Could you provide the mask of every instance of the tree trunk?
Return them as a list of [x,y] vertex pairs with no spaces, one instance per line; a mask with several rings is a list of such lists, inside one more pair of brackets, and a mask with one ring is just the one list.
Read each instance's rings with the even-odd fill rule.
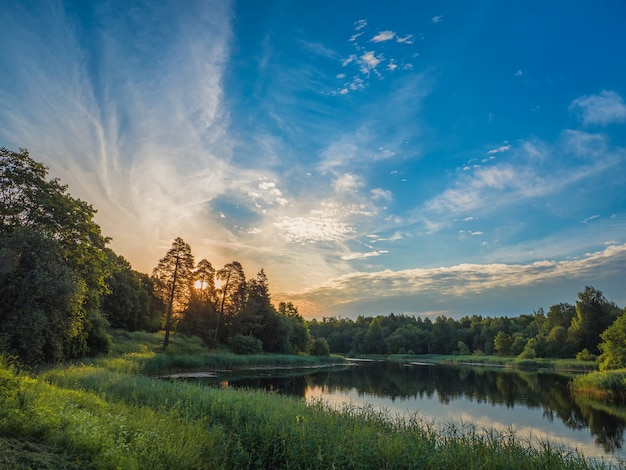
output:
[[166,349],[169,343],[169,339],[171,326],[171,320],[175,291],[177,278],[177,274],[179,262],[179,258],[177,255],[174,270],[172,285],[169,298],[166,314],[165,333],[163,345],[163,349]]
[[218,336],[219,331],[220,323],[223,322],[224,312],[224,308],[225,298],[231,273],[229,271],[224,285],[222,298],[219,313],[217,325],[216,327],[214,340],[217,342],[219,341],[219,334]]

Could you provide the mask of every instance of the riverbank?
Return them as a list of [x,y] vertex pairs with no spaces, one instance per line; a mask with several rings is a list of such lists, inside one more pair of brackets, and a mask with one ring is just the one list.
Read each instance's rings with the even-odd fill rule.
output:
[[626,368],[620,370],[602,371],[594,372],[581,376],[575,378],[571,384],[571,389],[573,393],[597,400],[621,403],[626,403]]
[[[160,380],[146,373],[171,362],[158,359],[159,367],[148,364],[160,356],[182,357],[198,347],[194,342],[173,341],[171,352],[158,352],[136,335],[127,339],[128,345],[117,344],[115,356],[33,372],[19,372],[4,361],[0,363],[0,468],[45,468],[44,462],[50,462],[49,468],[300,468],[580,468],[598,468],[598,464],[546,444],[537,448],[517,437],[513,430],[507,433],[485,432],[468,424],[459,428],[427,422],[416,416],[411,420],[398,421],[387,414],[368,407],[341,406],[336,408],[321,402],[308,403],[302,400],[265,392],[210,388],[193,384]],[[301,361],[292,357],[265,358],[268,364]],[[211,360],[227,361],[232,359],[224,350]],[[173,364],[196,363],[176,359]],[[248,358],[249,364],[258,362],[260,358]],[[611,468],[608,464],[600,463],[599,468]],[[204,358],[198,363],[207,363],[210,359]]]
[[[410,363],[414,362],[451,365],[477,366],[500,367],[522,369],[545,370],[568,372],[588,372],[597,370],[597,364],[594,362],[579,361],[574,359],[541,358],[521,360],[514,357],[490,356],[464,355],[442,355],[429,354],[425,355],[391,355],[383,357],[386,360]],[[366,357],[373,358],[373,356],[367,356]]]

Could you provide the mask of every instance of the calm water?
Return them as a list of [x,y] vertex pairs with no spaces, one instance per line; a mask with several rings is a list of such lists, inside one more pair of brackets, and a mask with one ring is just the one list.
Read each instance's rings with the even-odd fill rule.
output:
[[256,388],[302,397],[308,400],[320,398],[333,404],[350,403],[356,405],[371,405],[401,415],[417,413],[422,417],[442,425],[472,423],[482,428],[506,431],[513,429],[520,435],[553,443],[581,451],[588,457],[607,457],[626,460],[626,452],[623,447],[626,424],[626,407],[600,406],[573,399],[568,392],[568,377],[557,374],[477,367],[466,367],[431,365],[417,365],[405,366],[382,361],[320,371],[273,371],[254,376],[223,375],[215,379],[202,379],[207,385]]

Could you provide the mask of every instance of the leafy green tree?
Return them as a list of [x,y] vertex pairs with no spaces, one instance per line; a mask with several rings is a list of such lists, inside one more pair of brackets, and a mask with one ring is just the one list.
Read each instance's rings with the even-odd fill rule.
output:
[[598,347],[602,352],[600,358],[600,370],[605,370],[626,368],[626,308],[623,314],[615,320],[615,322],[601,334],[602,341]]
[[65,264],[62,251],[56,242],[29,228],[14,231],[10,236],[2,238],[0,246],[0,351],[19,357],[21,362],[31,365],[38,365],[48,362],[54,362],[79,355],[75,344],[86,343],[84,302],[86,287],[79,275]]
[[385,341],[385,333],[382,326],[382,321],[381,317],[376,317],[371,322],[364,338],[364,352],[368,354],[387,354],[387,345]]
[[111,250],[112,263],[115,267],[113,272],[106,280],[108,291],[102,298],[101,303],[102,309],[111,327],[124,329],[130,331],[140,330],[151,331],[157,331],[160,326],[161,311],[159,307],[158,302],[153,293],[153,284],[148,276],[133,270],[129,262],[121,256],[117,256]]
[[310,350],[310,354],[316,356],[330,356],[330,349],[327,342],[324,338],[315,338],[312,343]]
[[510,354],[513,343],[511,336],[503,331],[499,331],[494,339],[494,349],[501,355],[505,356]]
[[165,319],[165,333],[163,345],[164,349],[168,346],[173,317],[180,315],[188,305],[191,295],[194,278],[194,260],[190,247],[182,238],[178,237],[174,241],[170,249],[154,269],[153,276],[156,294],[166,306]]
[[304,352],[308,346],[310,339],[309,329],[303,317],[299,313],[297,307],[291,302],[280,302],[278,308],[278,314],[288,319],[290,328],[289,338],[290,348],[292,353]]
[[586,348],[593,354],[599,353],[598,345],[601,341],[600,336],[615,320],[619,314],[619,310],[613,302],[609,302],[600,291],[592,287],[586,286],[583,292],[578,294],[578,300],[576,303],[576,315],[573,319],[569,331],[570,338],[577,351]]
[[[110,339],[106,331],[108,324],[101,311],[100,304],[101,295],[106,292],[105,281],[112,269],[106,248],[109,239],[102,236],[100,228],[93,220],[96,211],[86,202],[71,197],[67,192],[67,186],[61,185],[57,179],[47,180],[47,168],[30,157],[27,150],[22,149],[17,153],[2,147],[0,151],[0,242],[9,245],[13,243],[34,243],[36,233],[42,246],[51,251],[48,256],[40,252],[39,260],[59,258],[59,263],[73,276],[82,291],[80,305],[76,314],[79,318],[80,334],[73,335],[69,344],[64,345],[64,357],[79,357],[108,351]],[[29,267],[41,274],[45,263],[23,264],[25,252],[19,250],[12,256],[6,255],[20,266],[24,275]],[[45,317],[49,314],[46,305],[38,306],[31,303],[30,308],[37,310]],[[5,290],[5,295],[10,295],[9,290]],[[34,245],[31,250],[39,250]]]

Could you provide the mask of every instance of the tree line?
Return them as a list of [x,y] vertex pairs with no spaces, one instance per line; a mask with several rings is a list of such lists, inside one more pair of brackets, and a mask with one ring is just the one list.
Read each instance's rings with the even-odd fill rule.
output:
[[128,330],[165,331],[163,347],[167,348],[171,331],[201,337],[209,348],[226,343],[234,352],[310,353],[324,355],[332,352],[346,354],[489,354],[512,355],[522,358],[559,357],[600,358],[602,368],[626,368],[626,313],[592,287],[586,287],[574,305],[563,303],[530,314],[512,318],[469,316],[456,320],[442,316],[435,319],[398,315],[370,317],[359,316],[356,320],[331,317],[306,322],[292,303],[272,304],[267,277],[262,268],[253,278],[246,278],[242,265],[236,260],[216,270],[206,258],[196,264],[190,246],[178,237],[150,275],[133,270],[130,263],[107,246],[110,241],[94,221],[95,209],[88,203],[72,197],[58,179],[47,179],[47,167],[32,159],[27,150],[11,151],[3,147],[0,151],[0,354],[15,356],[24,364],[39,364],[107,353],[111,345],[108,327]]
[[390,314],[373,317],[360,316],[356,319],[329,317],[307,322],[312,336],[326,339],[331,352],[350,355],[369,354],[387,355],[393,354],[498,355],[530,359],[540,357],[563,358],[577,358],[583,360],[600,359],[601,369],[613,369],[626,367],[626,308],[622,310],[614,302],[607,300],[602,292],[588,285],[579,295],[575,304],[561,303],[552,306],[546,313],[542,308],[532,314],[526,314],[515,317],[484,317],[479,315],[465,316],[458,320],[440,315],[433,321],[429,318]]
[[[96,211],[90,204],[71,196],[58,179],[48,179],[48,168],[32,159],[25,148],[15,152],[3,147],[0,151],[0,354],[14,356],[23,364],[35,365],[107,353],[111,345],[108,328],[153,331],[165,328],[164,348],[168,345],[170,331],[203,337],[208,347],[227,342],[236,352],[262,352],[295,353],[307,350],[323,354],[328,351],[311,341],[306,323],[292,303],[280,303],[277,310],[271,303],[267,277],[262,269],[254,278],[246,279],[241,263],[234,261],[217,270],[204,258],[196,265],[189,246],[179,237],[150,275],[133,270],[130,263],[107,246],[110,241],[94,221]],[[223,284],[216,288],[216,280]]]

